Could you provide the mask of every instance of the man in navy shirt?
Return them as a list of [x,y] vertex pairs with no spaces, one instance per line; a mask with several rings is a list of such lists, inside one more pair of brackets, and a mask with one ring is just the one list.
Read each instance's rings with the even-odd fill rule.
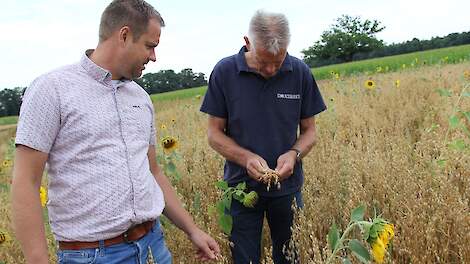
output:
[[[287,52],[290,36],[288,22],[284,15],[257,11],[251,19],[248,36],[244,37],[246,44],[237,54],[223,59],[216,65],[211,74],[207,91],[200,111],[209,114],[208,131],[209,145],[226,158],[224,170],[224,179],[232,186],[245,181],[249,189],[257,192],[260,197],[254,208],[248,208],[234,199],[230,210],[233,220],[233,226],[230,239],[233,243],[232,252],[234,262],[238,264],[259,263],[261,247],[261,233],[265,213],[270,228],[273,247],[274,263],[290,263],[282,249],[290,241],[293,216],[291,206],[294,199],[301,205],[301,189],[303,182],[302,158],[310,151],[316,140],[315,115],[327,109],[308,66],[297,58],[290,56]],[[274,169],[280,180],[280,188],[272,187],[268,190],[261,178],[269,169]]]

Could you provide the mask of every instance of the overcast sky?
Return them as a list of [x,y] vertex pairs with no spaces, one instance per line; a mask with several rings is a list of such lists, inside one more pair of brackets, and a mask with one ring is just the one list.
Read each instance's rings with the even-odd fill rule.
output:
[[[399,0],[392,1],[388,0],[331,0],[325,1],[303,0],[265,0],[211,1],[207,0],[191,1],[165,0],[160,1],[148,0],[161,13],[166,23],[157,50],[157,62],[149,64],[144,73],[155,72],[165,69],[172,69],[178,72],[184,68],[192,68],[194,72],[203,72],[208,76],[216,63],[222,58],[236,53],[244,43],[243,38],[247,31],[249,20],[256,10],[262,8],[268,11],[284,12],[289,20],[292,35],[288,53],[298,57],[302,56],[301,50],[310,46],[320,38],[320,34],[329,28],[336,18],[344,14],[381,21],[387,28],[376,36],[387,43],[407,41],[413,38],[428,39],[434,36],[442,36],[455,32],[470,31],[470,21],[469,17],[470,1],[466,0],[429,1]],[[78,61],[86,49],[96,47],[98,36],[98,27],[101,13],[111,0],[22,0],[18,1],[3,1],[0,10],[0,88],[12,88],[16,86],[27,86],[37,76],[60,66]]]

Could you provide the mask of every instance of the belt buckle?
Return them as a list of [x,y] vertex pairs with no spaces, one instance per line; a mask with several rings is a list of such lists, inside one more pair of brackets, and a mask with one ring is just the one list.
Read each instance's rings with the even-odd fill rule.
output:
[[131,243],[131,241],[130,241],[128,236],[129,234],[128,235],[129,230],[125,231],[127,232],[124,232],[122,236],[123,236],[123,238],[124,242],[129,243]]

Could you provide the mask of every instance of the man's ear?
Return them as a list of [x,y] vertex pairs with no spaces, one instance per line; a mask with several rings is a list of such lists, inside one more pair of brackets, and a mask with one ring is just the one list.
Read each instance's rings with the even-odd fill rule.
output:
[[119,43],[123,45],[124,45],[128,42],[132,40],[132,32],[131,32],[129,27],[127,26],[123,26],[119,31]]
[[248,51],[252,50],[251,49],[251,44],[249,39],[248,36],[244,36],[245,44]]

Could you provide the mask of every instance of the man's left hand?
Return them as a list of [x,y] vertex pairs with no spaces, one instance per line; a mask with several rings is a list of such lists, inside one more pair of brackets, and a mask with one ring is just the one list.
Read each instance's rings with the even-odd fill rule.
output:
[[220,254],[220,250],[219,246],[215,240],[210,236],[198,228],[190,234],[189,237],[193,244],[197,248],[196,257],[200,260],[204,261],[211,260],[216,260]]
[[282,181],[286,179],[292,175],[296,162],[297,155],[295,151],[287,151],[287,152],[278,157],[277,164],[275,171],[279,173],[280,181]]

